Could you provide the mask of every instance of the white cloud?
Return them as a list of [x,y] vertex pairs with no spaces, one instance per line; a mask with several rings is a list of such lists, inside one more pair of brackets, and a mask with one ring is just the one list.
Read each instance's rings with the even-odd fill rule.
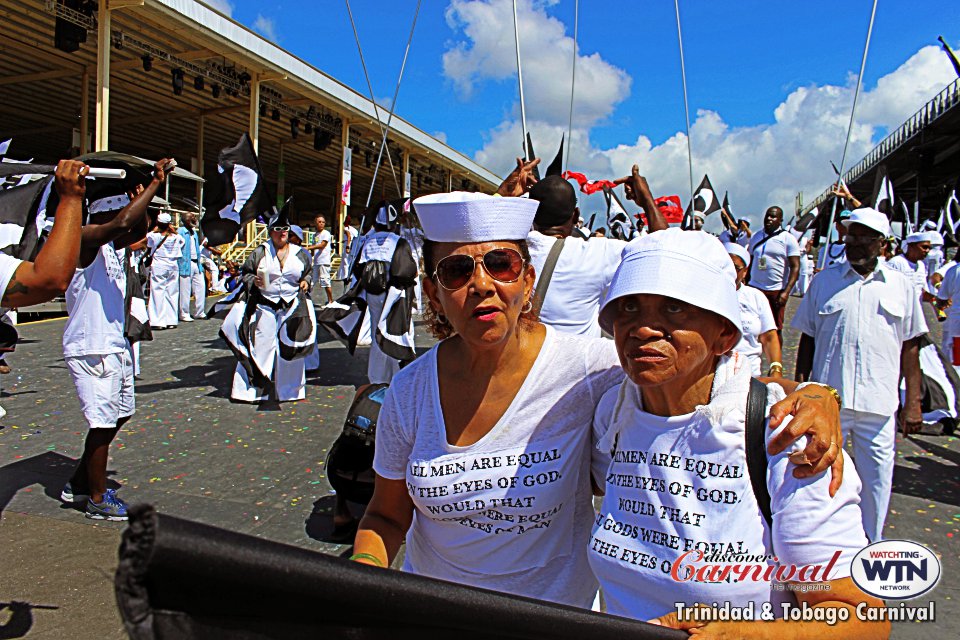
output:
[[212,8],[228,16],[232,16],[233,4],[230,0],[203,0],[203,2]]
[[278,38],[277,34],[275,21],[271,18],[266,17],[261,14],[258,14],[253,24],[253,28],[268,40],[275,43],[278,42]]
[[445,144],[447,143],[447,134],[443,131],[435,131],[429,135],[437,140]]
[[[778,204],[791,213],[796,193],[802,190],[807,201],[819,194],[834,178],[829,161],[839,164],[848,125],[856,77],[850,73],[844,86],[815,84],[794,89],[773,112],[773,124],[732,127],[716,111],[704,110],[695,113],[691,128],[695,184],[707,172],[718,191],[728,190],[735,213],[758,220],[767,206]],[[679,194],[684,201],[690,193],[686,134],[679,131],[657,146],[645,136],[603,150],[590,141],[590,129],[612,113],[629,92],[631,77],[596,54],[577,58],[577,107],[572,135],[571,168],[594,178],[613,178],[625,175],[636,162],[658,195]],[[545,12],[546,4],[522,0],[519,4],[528,123],[538,154],[547,165],[555,154],[562,133],[566,133],[569,99],[570,56],[573,44],[562,23]],[[454,0],[447,12],[447,23],[464,38],[451,44],[444,56],[444,71],[464,99],[481,90],[486,81],[517,81],[511,3],[507,0]],[[931,45],[920,50],[872,86],[863,88],[846,160],[847,169],[854,164],[888,131],[897,127],[956,76],[948,60],[938,48]],[[522,152],[518,107],[508,118],[485,134],[483,147],[474,155],[477,161],[500,175],[506,175]],[[602,208],[602,201],[595,197],[580,201],[588,213]]]
[[[462,98],[470,98],[487,81],[516,81],[516,55],[512,0],[453,0],[446,12],[447,23],[456,32],[462,32],[466,39],[455,42],[443,56],[444,73],[453,83]],[[553,3],[520,0],[517,6],[526,108],[529,112],[550,125],[567,124],[569,113],[570,79],[574,42],[563,23],[547,14],[546,7]],[[611,114],[615,107],[630,94],[631,78],[625,71],[605,61],[596,53],[585,55],[578,51],[576,67],[577,89],[574,118],[582,126],[591,126]]]

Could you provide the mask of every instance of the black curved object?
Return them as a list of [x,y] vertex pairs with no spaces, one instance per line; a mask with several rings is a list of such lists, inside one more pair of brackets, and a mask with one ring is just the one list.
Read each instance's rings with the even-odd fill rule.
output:
[[289,638],[372,640],[441,638],[452,640],[498,638],[524,640],[614,638],[637,640],[682,640],[688,634],[622,618],[368,566],[331,556],[160,514],[147,504],[131,508],[129,528],[124,532],[115,583],[119,609],[129,636],[135,640],[173,639],[242,640]]

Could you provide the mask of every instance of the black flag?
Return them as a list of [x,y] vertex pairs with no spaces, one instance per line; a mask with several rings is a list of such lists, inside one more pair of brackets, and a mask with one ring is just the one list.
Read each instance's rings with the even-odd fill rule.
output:
[[37,253],[39,240],[45,220],[46,205],[53,186],[53,176],[20,185],[0,190],[0,251],[6,254],[23,260],[32,261]]
[[716,193],[707,175],[705,175],[698,188],[694,193],[693,200],[688,207],[684,215],[684,219],[682,227],[686,229],[692,228],[692,217],[694,212],[699,212],[705,217],[717,211],[721,208],[716,196]]
[[896,201],[892,183],[885,169],[881,168],[877,182],[877,186],[873,201],[875,210],[882,212],[892,221],[894,217]]
[[[536,156],[533,146],[531,134],[528,131],[526,140],[527,144],[525,151],[528,156],[524,159],[529,162],[534,159]],[[533,168],[534,177],[538,180],[541,178],[538,166]]]
[[809,211],[798,219],[792,229],[796,232],[802,234],[816,221],[819,214],[819,207],[814,207]]
[[204,198],[205,214],[201,222],[202,230],[210,245],[214,246],[231,242],[237,235],[242,225],[254,220],[260,215],[271,216],[275,213],[274,199],[268,191],[258,159],[248,134],[244,133],[236,146],[224,149],[219,153],[218,166],[219,179],[210,179]]
[[558,176],[562,174],[562,167],[564,144],[564,133],[562,135],[558,152],[554,159],[546,170],[546,176],[556,175]]

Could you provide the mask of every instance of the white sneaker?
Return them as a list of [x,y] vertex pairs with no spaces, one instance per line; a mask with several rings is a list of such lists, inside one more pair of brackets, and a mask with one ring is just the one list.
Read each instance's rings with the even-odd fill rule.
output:
[[191,322],[194,320],[193,318],[189,316],[184,316],[186,317],[180,317],[180,321],[183,322]]
[[199,319],[197,320],[206,319],[206,317],[207,317],[205,313],[201,313],[195,316],[194,315],[194,319]]

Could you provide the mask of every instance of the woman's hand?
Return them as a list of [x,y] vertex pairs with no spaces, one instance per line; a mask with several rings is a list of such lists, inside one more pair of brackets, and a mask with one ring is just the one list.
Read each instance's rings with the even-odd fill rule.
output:
[[839,415],[839,405],[834,397],[823,386],[811,385],[788,395],[784,400],[777,403],[770,409],[769,427],[776,430],[787,416],[793,416],[792,420],[783,431],[772,438],[768,446],[768,452],[772,455],[782,452],[802,436],[808,436],[808,444],[803,451],[791,455],[790,459],[796,466],[792,474],[797,478],[805,478],[823,473],[827,468],[831,468],[832,474],[829,489],[831,497],[835,495],[841,484],[843,473],[843,458],[840,454],[843,444]]
[[308,282],[304,281],[300,281],[299,284],[299,290],[302,292],[307,292],[309,288]]
[[263,277],[258,274],[254,278],[254,284],[256,287],[261,289],[265,287],[265,281]]

